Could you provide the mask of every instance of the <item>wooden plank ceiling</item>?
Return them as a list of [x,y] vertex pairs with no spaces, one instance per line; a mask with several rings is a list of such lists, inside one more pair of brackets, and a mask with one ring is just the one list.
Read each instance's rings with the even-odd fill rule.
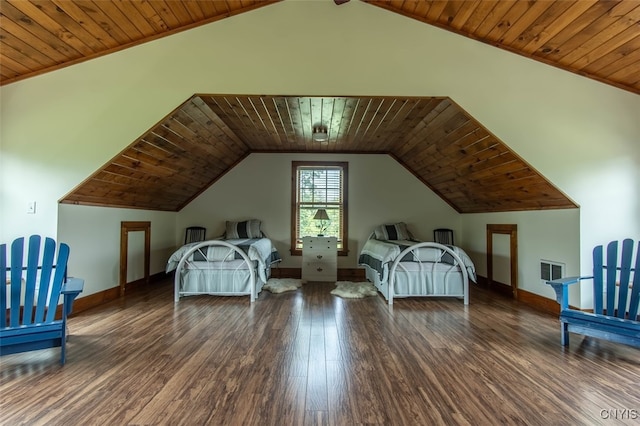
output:
[[[385,153],[392,156],[460,213],[572,208],[575,204],[448,97],[324,97],[217,95],[199,94],[190,98],[62,199],[63,203],[126,207],[173,211],[181,209],[251,152]],[[318,125],[326,126],[329,141],[322,143],[312,141],[312,128]]]
[[163,0],[0,0],[0,84],[9,83],[107,54],[248,11],[274,3],[278,0],[193,0],[185,1]]
[[[232,95],[194,95],[64,198],[62,202],[177,211],[252,152],[377,152],[390,154],[461,213],[572,207],[576,206],[506,146],[448,98],[293,97]],[[640,93],[640,34],[638,30],[640,2],[580,0],[540,1],[486,0],[452,1],[362,1],[490,44],[635,93]],[[7,84],[274,3],[274,0],[199,0],[181,1],[159,0],[0,0],[0,84]],[[311,142],[310,132],[314,123],[327,125],[330,138],[328,144],[319,146]]]
[[530,58],[636,93],[640,93],[640,1],[614,0],[536,0],[497,0],[399,1],[373,0],[362,0],[368,3]]
[[[536,1],[492,0],[446,0],[442,1],[362,0],[367,3],[510,51],[635,93],[640,93],[640,0],[540,0]],[[6,84],[171,34],[271,4],[278,0],[193,0],[185,1],[163,0],[124,0],[114,1],[92,0],[0,0],[0,84]],[[339,4],[347,1],[333,0]]]

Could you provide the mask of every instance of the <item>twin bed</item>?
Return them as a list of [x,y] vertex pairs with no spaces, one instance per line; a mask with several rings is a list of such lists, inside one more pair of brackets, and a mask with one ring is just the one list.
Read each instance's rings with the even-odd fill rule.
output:
[[251,302],[255,301],[271,274],[271,267],[282,259],[269,238],[266,238],[260,229],[260,222],[256,220],[240,222],[227,222],[225,235],[218,239],[186,244],[174,252],[169,259],[166,266],[167,273],[175,270],[174,285],[174,300],[178,302],[182,296],[205,295],[233,296],[249,295]]
[[[358,264],[364,268],[366,276],[391,305],[394,298],[413,297],[454,297],[463,299],[465,305],[469,304],[469,280],[477,281],[473,262],[460,247],[429,242],[417,242],[408,231],[404,223],[378,226],[368,239],[359,255]],[[226,296],[249,295],[251,302],[255,301],[271,274],[271,267],[282,259],[270,240],[261,232],[259,220],[241,222],[227,222],[226,232],[223,238],[187,244],[175,251],[167,262],[166,273],[174,271],[175,301],[185,296],[208,294]]]
[[469,304],[469,280],[477,281],[473,262],[460,247],[429,242],[421,242],[414,240],[403,222],[389,225],[382,225],[376,228],[361,250],[358,262],[364,268],[367,279],[372,282],[389,303],[393,304],[394,298],[409,297],[454,297],[463,299],[465,305]]

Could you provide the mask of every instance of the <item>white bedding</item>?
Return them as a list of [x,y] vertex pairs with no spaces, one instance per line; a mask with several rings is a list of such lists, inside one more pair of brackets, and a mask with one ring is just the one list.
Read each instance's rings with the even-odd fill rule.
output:
[[[372,282],[391,304],[394,298],[419,296],[430,297],[462,297],[467,305],[468,301],[468,278],[476,282],[475,266],[467,254],[459,247],[404,240],[386,241],[370,239],[365,244],[360,254],[359,264],[365,267],[367,279]],[[391,277],[394,262],[396,266]],[[401,254],[403,260],[397,260]],[[415,248],[406,251],[410,246]]]
[[[259,239],[236,239],[220,240],[239,247],[244,247],[247,255],[250,259],[258,264],[258,274],[265,283],[268,278],[266,275],[267,266],[273,263],[273,252],[278,253],[269,238],[261,238]],[[235,250],[222,246],[208,246],[199,251],[192,254],[190,260],[188,268],[190,268],[194,258],[198,254],[203,258],[210,262],[219,262],[220,264],[215,266],[217,269],[236,268],[237,266],[227,264],[231,260],[236,259]],[[183,256],[192,248],[202,242],[197,242],[184,245],[174,252],[169,259],[166,266],[166,273],[175,270]],[[277,260],[280,256],[275,256]]]
[[172,254],[167,263],[166,272],[175,271],[175,302],[183,296],[203,294],[218,295],[250,295],[253,302],[269,278],[271,265],[276,262],[280,261],[280,257],[269,238],[252,239],[213,240],[188,244],[181,247]]
[[[233,260],[229,262],[218,262],[217,267],[212,267],[206,262],[195,262],[190,264],[188,268],[183,269],[180,277],[181,281],[179,291],[181,296],[204,294],[215,295],[251,295],[251,275],[246,263],[242,260]],[[265,281],[258,279],[257,284],[258,295]]]
[[409,297],[415,295],[420,295],[458,297],[464,297],[464,285],[462,277],[457,266],[442,263],[422,262],[400,262],[396,270],[393,282],[393,291],[394,297]]
[[[360,254],[359,264],[366,264],[379,272],[382,278],[382,265],[388,264],[394,261],[404,248],[417,244],[420,242],[405,240],[384,241],[373,239],[369,239],[365,244]],[[412,260],[424,262],[446,262],[447,260],[443,257],[445,254],[442,250],[434,247],[421,247],[412,252]],[[462,248],[455,246],[448,246],[452,251],[458,255],[463,262],[472,281],[477,282],[475,267],[472,261]],[[375,267],[370,263],[362,259],[366,256],[377,261],[381,264],[380,268]]]

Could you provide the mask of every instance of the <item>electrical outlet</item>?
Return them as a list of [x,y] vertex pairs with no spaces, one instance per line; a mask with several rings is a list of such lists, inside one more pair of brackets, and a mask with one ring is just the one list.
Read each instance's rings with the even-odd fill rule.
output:
[[35,214],[36,212],[36,202],[34,201],[32,201],[28,203],[27,210],[27,214]]

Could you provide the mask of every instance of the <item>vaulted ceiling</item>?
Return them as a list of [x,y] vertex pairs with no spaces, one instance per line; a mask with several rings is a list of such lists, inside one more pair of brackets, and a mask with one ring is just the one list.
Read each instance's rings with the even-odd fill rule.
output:
[[523,0],[413,1],[393,1],[363,0],[366,2],[483,42],[632,92],[640,93],[640,2],[621,0]]
[[[61,200],[65,203],[130,207],[178,211],[251,152],[385,153],[392,156],[460,213],[577,207],[574,203],[449,98],[443,97],[402,98],[394,97],[320,97],[217,95],[200,94],[193,96]],[[327,127],[328,141],[321,143],[312,140],[312,129],[317,123]]]
[[[459,212],[479,212],[576,207],[573,202],[448,97],[326,97],[227,95],[195,94],[72,191],[61,202],[178,211],[251,152],[337,152],[390,154]],[[634,93],[640,93],[640,2],[591,0],[529,1],[498,0],[392,1],[361,0],[372,6],[379,7]],[[278,1],[197,0],[183,1],[156,0],[0,0],[0,84],[4,85],[251,10],[268,6]],[[328,126],[329,142],[321,146],[311,141],[311,127],[319,122]]]
[[[442,0],[432,1],[410,0],[361,0],[367,3],[510,51],[636,93],[640,93],[640,2],[633,0]],[[123,0],[115,1],[93,0],[0,0],[0,84],[6,84],[225,18],[272,4],[279,0],[193,0],[185,1],[163,0]],[[336,4],[350,1],[335,0]]]

